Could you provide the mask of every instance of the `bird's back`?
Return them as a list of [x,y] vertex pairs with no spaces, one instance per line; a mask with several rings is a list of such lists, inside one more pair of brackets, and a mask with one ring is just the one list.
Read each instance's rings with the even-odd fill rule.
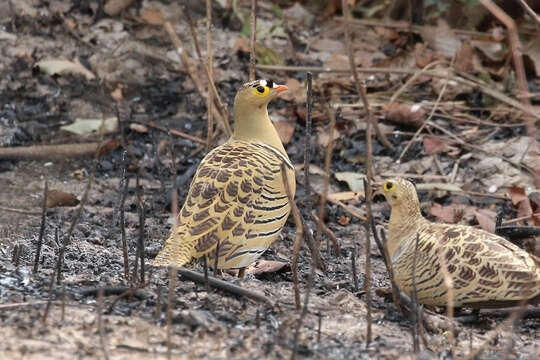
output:
[[281,164],[286,163],[289,181],[294,196],[294,173],[288,157],[277,150],[260,142],[231,140],[212,151],[204,158],[195,175],[185,202],[178,216],[178,225],[171,233],[163,248],[153,262],[155,266],[183,266],[195,258],[205,255],[213,260],[218,242],[218,269],[246,267],[258,258],[278,236],[289,215],[290,207],[281,174]]

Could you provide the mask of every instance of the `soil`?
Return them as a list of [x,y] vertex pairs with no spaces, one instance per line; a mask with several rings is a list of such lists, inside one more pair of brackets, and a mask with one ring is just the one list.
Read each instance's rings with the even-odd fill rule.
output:
[[[176,55],[164,29],[141,22],[139,17],[145,8],[159,8],[194,53],[188,28],[175,1],[140,1],[120,17],[104,16],[96,2],[24,0],[0,5],[0,35],[0,147],[87,142],[100,140],[95,134],[81,137],[60,129],[77,118],[103,118],[120,115],[122,131],[105,136],[122,144],[94,162],[91,158],[32,161],[0,161],[0,359],[143,359],[166,358],[168,349],[166,315],[169,293],[168,270],[152,268],[150,264],[171,229],[171,188],[176,187],[181,205],[193,173],[206,151],[199,143],[147,126],[145,132],[134,131],[130,124],[150,121],[200,137],[206,138],[206,106],[187,74],[175,61]],[[325,222],[339,240],[340,254],[329,252],[323,239],[322,254],[328,269],[315,271],[307,312],[298,336],[297,358],[332,359],[413,358],[410,320],[397,310],[388,294],[389,280],[381,257],[374,243],[368,252],[372,266],[372,342],[366,345],[367,313],[365,279],[366,234],[362,223],[336,205],[329,205]],[[172,293],[170,339],[172,359],[290,359],[299,315],[295,307],[290,266],[279,270],[246,276],[243,280],[225,272],[221,278],[264,295],[274,302],[272,306],[179,278]],[[510,185],[532,186],[533,178],[525,171],[501,162],[479,166],[482,161],[520,156],[525,145],[524,127],[501,127],[489,140],[491,156],[465,156],[470,149],[459,148],[460,154],[425,155],[422,144],[416,141],[399,165],[395,161],[409,139],[410,128],[383,123],[397,151],[389,151],[375,140],[374,159],[376,173],[450,173],[461,156],[456,182],[469,185],[468,190],[486,194],[491,180]],[[527,317],[511,327],[497,327],[504,322],[504,312],[485,312],[474,325],[456,325],[454,357],[461,357],[482,346],[481,359],[511,358],[532,360],[540,355],[540,318]],[[213,33],[216,86],[230,109],[236,89],[247,79],[247,56],[232,50],[240,34],[237,26],[217,22]],[[332,172],[351,171],[364,174],[365,131],[356,114],[344,111],[337,114],[339,136],[332,159]],[[92,173],[94,177],[84,208],[70,238],[66,239],[79,207],[48,208],[38,272],[32,272],[41,222],[40,216],[44,185],[82,198]],[[432,192],[420,194],[426,214],[434,201],[445,206],[459,199],[468,205],[503,212],[508,219],[518,215],[510,200]],[[452,359],[452,348],[443,315],[434,315],[444,325],[427,328],[420,358]],[[52,58],[76,60],[93,71],[98,79],[89,80],[80,75],[46,75],[34,67],[36,61]],[[295,236],[295,224],[291,217],[279,239],[261,258],[289,264]],[[126,167],[129,181],[124,209],[130,270],[129,279],[125,279],[119,221],[123,171]],[[294,133],[286,147],[294,165],[303,163],[304,121],[291,121]],[[292,119],[303,103],[280,99],[268,106],[271,118]],[[326,120],[315,122],[313,164],[323,169],[325,149],[320,139],[327,130]],[[310,252],[303,246],[299,259],[300,290],[304,301],[311,267]],[[141,234],[144,242],[144,285],[129,295],[124,291],[141,283],[140,265],[135,269],[138,244]],[[306,73],[279,73],[259,71],[257,76],[283,82],[291,78],[302,81]],[[319,24],[299,29],[298,38],[316,38],[332,25]],[[51,285],[61,244],[68,240],[60,281]],[[352,102],[353,87],[348,77],[338,77],[341,100]],[[376,79],[369,92],[396,91],[391,85],[398,77]],[[389,207],[376,197],[373,211],[378,224],[388,220]],[[301,211],[305,210],[306,195],[300,171],[296,198]],[[284,39],[268,38],[264,43],[286,54],[289,45]],[[331,178],[331,192],[350,190],[346,183]],[[204,24],[194,10],[201,45],[205,42]],[[110,94],[121,85],[124,94],[119,106]],[[144,224],[142,230],[136,183],[140,184]],[[359,281],[356,289],[350,265],[354,254]],[[322,59],[306,55],[303,65],[321,65]],[[411,96],[420,98],[431,90],[420,84]],[[441,118],[433,119],[455,131],[465,129]],[[320,92],[315,92],[315,112],[323,113]],[[314,172],[312,182],[316,190],[321,188],[322,176]],[[349,202],[364,213],[364,199]],[[100,288],[106,289],[101,302],[96,294]],[[271,12],[263,11],[263,19],[272,20]],[[314,82],[329,80],[321,75]],[[216,144],[226,139],[219,134]],[[492,330],[497,334],[487,342]],[[194,269],[203,272],[200,263]]]

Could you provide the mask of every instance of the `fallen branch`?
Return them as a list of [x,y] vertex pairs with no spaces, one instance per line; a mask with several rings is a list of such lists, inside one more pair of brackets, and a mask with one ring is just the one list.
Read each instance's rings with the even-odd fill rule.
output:
[[0,148],[0,160],[42,160],[61,159],[83,157],[92,156],[97,152],[101,154],[98,150],[110,143],[108,141],[104,143],[93,142],[91,143],[69,144],[45,145]]
[[[274,307],[274,301],[263,294],[258,292],[246,289],[223,280],[221,280],[211,276],[208,276],[208,285],[223,290],[236,295],[249,298],[258,302],[262,302],[267,304]],[[206,281],[204,275],[194,271],[183,268],[178,268],[177,270],[179,274],[183,277],[187,279],[195,282],[199,284],[205,285]]]

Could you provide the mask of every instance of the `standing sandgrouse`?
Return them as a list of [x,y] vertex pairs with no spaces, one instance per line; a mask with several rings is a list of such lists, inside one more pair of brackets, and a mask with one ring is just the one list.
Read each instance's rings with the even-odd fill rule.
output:
[[295,187],[294,169],[286,153],[279,136],[268,115],[267,104],[281,92],[287,90],[287,86],[275,84],[272,80],[257,80],[243,85],[239,90],[234,101],[234,113],[235,125],[233,134],[227,142],[215,148],[204,157],[193,179],[185,202],[178,216],[177,227],[172,230],[163,247],[153,262],[154,266],[173,266],[180,267],[190,263],[192,259],[207,256],[210,264],[214,264],[214,260],[218,243],[218,269],[225,269],[246,267],[256,260],[278,237],[290,212],[290,206],[281,175],[281,163],[286,165],[290,188],[294,197]]
[[412,292],[412,273],[417,233],[418,235],[418,249],[415,281],[417,289],[418,301],[423,304],[441,306],[447,305],[448,290],[445,284],[442,266],[444,262],[453,283],[454,306],[468,306],[473,308],[510,306],[519,304],[521,301],[536,302],[540,300],[540,260],[499,236],[473,227],[429,222],[421,215],[418,197],[413,183],[402,179],[392,179],[383,183],[382,192],[392,207],[389,225],[388,249],[398,287],[410,296]]

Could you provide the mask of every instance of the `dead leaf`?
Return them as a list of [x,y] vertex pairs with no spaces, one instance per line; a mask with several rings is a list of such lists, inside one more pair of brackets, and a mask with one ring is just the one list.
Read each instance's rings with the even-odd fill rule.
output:
[[[305,106],[300,107],[299,105],[295,110],[295,113],[299,120],[300,120],[305,123],[306,122],[307,114],[307,110]],[[327,114],[319,111],[313,111],[312,114],[312,122],[328,121],[327,120]]]
[[326,38],[318,38],[311,44],[311,48],[318,51],[322,51],[335,54],[344,54],[345,52],[344,42],[340,40],[334,40]]
[[479,210],[475,212],[475,217],[479,224],[481,228],[491,233],[495,233],[495,222],[496,214],[486,209],[479,209]]
[[471,73],[474,69],[473,62],[474,52],[473,48],[469,42],[464,42],[461,47],[456,54],[455,65],[456,69],[460,71],[466,73]]
[[265,273],[281,273],[290,271],[290,264],[283,262],[279,261],[265,260],[260,260],[255,263],[247,268],[245,274],[251,274],[255,275]]
[[365,176],[359,173],[351,172],[336,172],[338,173],[334,173],[335,178],[340,181],[346,182],[349,187],[349,189],[353,191],[353,192],[364,191],[364,187],[363,180]]
[[95,79],[95,75],[81,64],[77,62],[55,59],[48,60],[43,60],[36,63],[35,67],[39,68],[41,71],[49,75],[64,75],[68,74],[81,75],[85,76],[87,80],[91,80]]
[[448,146],[453,143],[452,142],[433,136],[425,136],[423,139],[423,144],[424,150],[427,155],[432,155],[437,154],[443,152],[448,149]]
[[351,219],[352,218],[342,215],[337,220],[340,225],[345,226],[349,224]]
[[164,17],[160,10],[157,9],[153,9],[149,8],[151,9],[146,9],[142,11],[141,15],[141,19],[146,23],[152,25],[163,25],[165,21]]
[[273,123],[278,133],[283,144],[285,144],[285,145],[289,143],[294,133],[295,129],[294,125],[287,121],[278,121]]
[[414,127],[415,128],[419,128],[423,124],[425,116],[425,112],[423,108],[420,104],[415,104],[411,105],[397,102],[394,102],[384,107],[384,109],[386,112],[386,119],[391,122],[396,124]]
[[492,62],[499,63],[505,60],[507,52],[506,53],[505,47],[502,43],[498,42],[488,41],[475,40],[470,43],[474,48],[478,49],[483,56],[487,59]]
[[64,206],[71,207],[78,205],[80,201],[76,197],[75,195],[58,190],[52,190],[47,191],[47,197],[46,206],[47,208],[60,207]]
[[61,129],[79,135],[88,135],[102,131],[103,131],[103,134],[110,134],[115,133],[118,129],[118,119],[115,117],[109,117],[111,118],[99,119],[84,119],[78,118],[72,123],[68,125],[62,126],[61,125]]
[[306,102],[306,91],[302,85],[297,79],[293,78],[288,78],[285,84],[288,88],[288,91],[284,92],[280,97],[281,98],[288,101],[293,101],[300,104]]
[[523,187],[513,186],[512,186],[508,188],[508,193],[512,202],[514,206],[518,204],[523,201],[528,201],[528,198]]
[[433,203],[433,204],[430,210],[430,214],[438,219],[443,222],[448,223],[457,223],[459,220],[459,211],[460,213],[459,207],[455,204],[444,206],[438,203]]

